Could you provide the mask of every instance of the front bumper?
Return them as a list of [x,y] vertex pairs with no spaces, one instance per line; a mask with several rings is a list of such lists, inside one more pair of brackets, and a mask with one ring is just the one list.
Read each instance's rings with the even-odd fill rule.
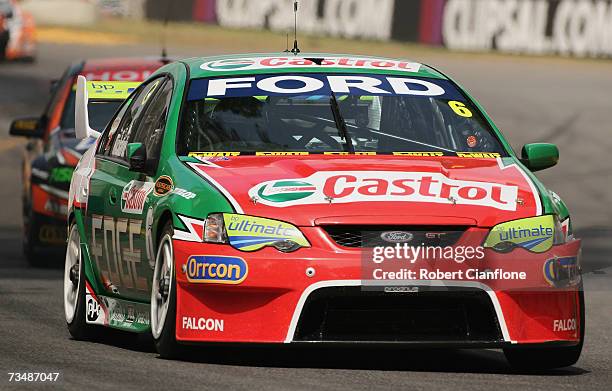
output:
[[[506,281],[473,279],[389,281],[381,283],[379,289],[364,289],[364,266],[361,251],[339,247],[318,227],[301,228],[313,246],[286,255],[270,247],[250,254],[226,246],[174,240],[177,292],[176,338],[183,343],[285,343],[308,344],[316,343],[480,347],[503,347],[515,344],[576,345],[580,339],[580,283],[560,288],[551,286],[544,271],[551,259],[579,257],[580,241],[576,240],[553,248],[546,253],[535,254],[519,248],[506,255],[485,250],[485,259],[475,264],[469,261],[459,264],[427,264],[427,268],[449,271],[471,268],[527,272],[528,281]],[[249,268],[243,281],[235,284],[207,282],[198,284],[188,280],[186,273],[189,257],[206,255],[242,258]],[[474,230],[470,240],[481,243],[486,234],[485,230]],[[383,289],[390,286],[410,288],[403,292]],[[321,301],[312,309],[314,299]],[[467,303],[475,297],[477,304]],[[342,294],[349,298],[340,300]]]

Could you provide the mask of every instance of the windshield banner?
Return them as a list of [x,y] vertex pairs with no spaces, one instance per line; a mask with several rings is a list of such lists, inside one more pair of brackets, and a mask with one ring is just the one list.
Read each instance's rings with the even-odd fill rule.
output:
[[346,94],[364,96],[404,96],[404,95],[454,100],[465,100],[456,88],[447,80],[378,75],[347,75],[337,74],[331,75],[307,74],[255,75],[251,76],[202,79],[192,81],[188,97],[189,102],[206,98],[216,98],[262,96],[307,96],[315,98],[330,96],[332,91],[337,94]]

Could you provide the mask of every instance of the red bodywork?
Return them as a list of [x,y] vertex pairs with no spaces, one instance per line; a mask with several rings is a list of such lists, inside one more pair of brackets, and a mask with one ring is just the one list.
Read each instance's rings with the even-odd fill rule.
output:
[[[242,252],[229,246],[201,243],[203,223],[191,221],[192,240],[174,240],[174,248],[177,294],[176,337],[181,342],[202,342],[292,343],[305,301],[316,289],[334,286],[361,286],[365,270],[362,249],[339,246],[325,231],[324,225],[373,225],[406,226],[467,227],[456,246],[481,246],[493,226],[499,223],[542,214],[540,197],[529,177],[517,165],[503,166],[501,159],[471,159],[451,157],[404,158],[389,156],[365,157],[317,156],[293,157],[230,157],[189,164],[192,169],[223,192],[238,213],[286,221],[298,226],[312,246],[287,254],[270,247],[254,252]],[[494,308],[501,332],[500,344],[578,343],[580,336],[579,283],[562,288],[551,286],[543,271],[548,260],[566,257],[580,257],[580,240],[569,240],[566,244],[554,246],[547,252],[538,254],[519,248],[503,254],[486,248],[484,260],[473,260],[462,263],[451,262],[417,263],[407,268],[425,268],[447,271],[467,270],[471,268],[525,272],[527,279],[521,281],[469,279],[424,281],[416,279],[409,286],[438,285],[476,289],[487,293]],[[216,255],[242,258],[248,265],[248,274],[243,282],[233,285],[188,282],[185,273],[188,258],[196,255]],[[264,182],[289,180],[299,185],[286,191],[314,193],[292,206],[279,206],[253,196]],[[478,183],[492,185],[486,196],[478,189],[461,192],[466,199],[457,196],[462,180],[467,187],[479,187]],[[406,179],[394,188],[393,183],[403,173],[415,174],[422,180]],[[393,197],[395,192],[409,197],[426,196],[427,200],[402,201]],[[343,202],[342,197],[362,197],[353,202]],[[571,319],[576,327],[559,327]],[[456,186],[446,190],[447,199],[442,182]],[[317,192],[329,199],[326,203],[321,202]],[[478,203],[470,203],[469,198],[477,199]]]

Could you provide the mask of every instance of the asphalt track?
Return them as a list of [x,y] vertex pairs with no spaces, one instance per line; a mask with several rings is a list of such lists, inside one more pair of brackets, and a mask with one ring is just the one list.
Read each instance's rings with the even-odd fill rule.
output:
[[[565,199],[570,206],[577,234],[584,239],[584,257],[587,310],[587,338],[582,358],[575,367],[543,372],[515,372],[507,365],[500,351],[437,350],[431,351],[350,350],[230,349],[199,350],[182,362],[160,360],[148,341],[135,339],[126,334],[112,333],[98,343],[77,342],[69,338],[63,318],[61,268],[56,264],[44,269],[29,268],[21,254],[20,231],[20,155],[24,143],[7,137],[9,120],[16,116],[40,113],[46,99],[50,79],[59,76],[68,62],[81,58],[114,55],[156,54],[155,47],[140,46],[102,47],[44,44],[37,64],[0,64],[0,388],[43,388],[39,385],[9,384],[7,372],[62,372],[58,383],[44,388],[128,389],[331,389],[466,389],[609,389],[612,382],[612,338],[609,332],[612,324],[612,230],[607,228],[612,221],[612,158],[611,117],[612,63],[514,57],[454,55],[431,53],[416,59],[434,64],[454,76],[481,100],[516,148],[527,142],[544,141],[558,143],[562,155],[560,165],[541,174],[545,182]],[[204,54],[193,49],[185,49],[184,54]]]

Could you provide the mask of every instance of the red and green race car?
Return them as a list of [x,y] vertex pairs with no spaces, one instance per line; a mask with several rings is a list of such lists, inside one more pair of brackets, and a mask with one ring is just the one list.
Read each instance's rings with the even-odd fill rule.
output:
[[141,333],[151,332],[161,356],[177,357],[185,345],[225,343],[312,345],[360,345],[501,348],[514,366],[560,367],[574,364],[579,358],[584,337],[584,299],[580,269],[580,241],[573,237],[568,209],[558,196],[544,187],[532,172],[555,166],[560,155],[555,145],[529,143],[518,157],[484,110],[464,89],[433,67],[405,60],[322,54],[282,55],[266,54],[197,58],[167,64],[147,80],[123,103],[106,129],[92,130],[88,121],[86,79],[80,77],[77,90],[76,135],[98,140],[83,156],[71,181],[68,212],[69,229],[64,282],[65,315],[70,333],[77,339],[93,338],[103,326]]

